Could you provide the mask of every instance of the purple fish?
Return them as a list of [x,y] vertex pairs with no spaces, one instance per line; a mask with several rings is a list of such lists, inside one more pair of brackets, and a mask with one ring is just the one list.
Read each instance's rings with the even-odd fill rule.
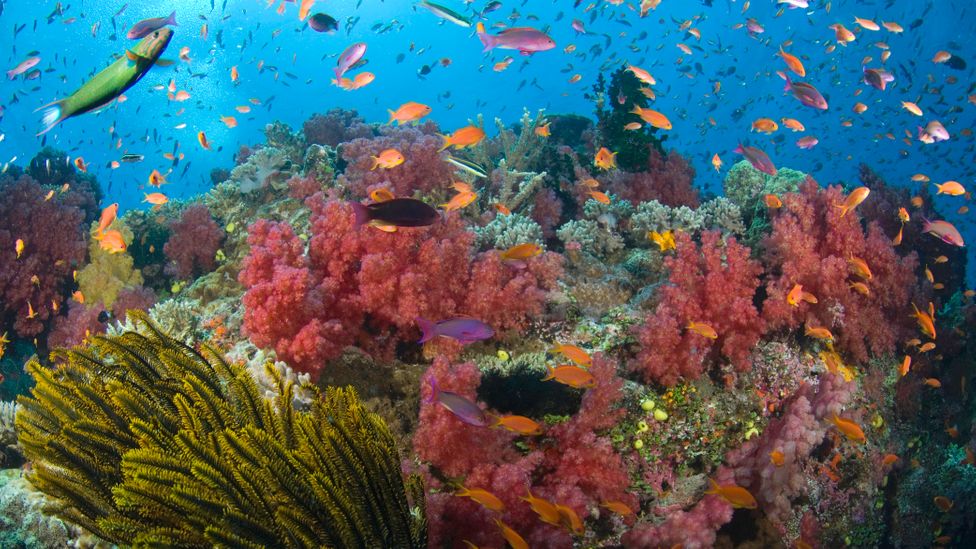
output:
[[940,220],[933,221],[923,218],[923,233],[928,233],[951,245],[962,247],[965,245],[961,234],[955,226],[948,222]]
[[879,90],[884,91],[886,88],[887,83],[894,81],[894,75],[888,71],[881,69],[870,69],[866,67],[862,67],[863,77],[863,81],[867,84]]
[[143,20],[137,23],[127,32],[127,39],[140,39],[165,26],[179,26],[175,19],[175,11],[173,11],[168,18],[152,18]]
[[417,343],[424,343],[438,336],[442,336],[454,339],[464,344],[490,339],[494,334],[493,328],[478,320],[470,318],[455,318],[435,323],[417,316],[416,320],[423,333],[422,337]]
[[740,143],[734,152],[743,155],[755,169],[772,176],[777,175],[777,170],[768,155],[761,150],[754,147],[744,146]]
[[41,61],[41,57],[29,57],[12,69],[6,72],[8,79],[12,80],[35,66]]
[[810,84],[797,82],[793,83],[787,74],[784,91],[791,91],[796,98],[804,105],[810,107],[822,110],[827,110],[828,106],[827,102],[817,89]]
[[331,34],[335,32],[338,28],[338,21],[326,13],[316,13],[308,18],[309,27],[318,32],[325,32]]
[[465,423],[476,426],[483,427],[488,425],[488,418],[478,405],[465,397],[453,392],[440,390],[435,379],[432,375],[430,379],[431,396],[424,401],[430,403],[437,401],[445,408],[452,413],[459,419]]
[[336,75],[337,80],[341,79],[344,74],[363,57],[368,46],[364,43],[360,42],[351,45],[345,49],[338,59],[337,66],[334,70]]
[[517,50],[523,55],[530,55],[536,52],[549,50],[554,48],[556,44],[548,35],[536,29],[528,27],[515,27],[503,30],[497,35],[487,34],[484,24],[479,22],[477,26],[477,34],[484,47],[483,53],[496,48]]

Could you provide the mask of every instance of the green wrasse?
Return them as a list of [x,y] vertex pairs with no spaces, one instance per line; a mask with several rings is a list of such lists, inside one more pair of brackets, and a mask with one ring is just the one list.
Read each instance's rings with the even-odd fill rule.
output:
[[105,107],[134,85],[156,64],[172,38],[173,32],[166,28],[161,28],[148,35],[132,48],[126,51],[125,55],[94,76],[68,97],[41,107],[34,112],[42,111],[43,130],[36,135],[40,135],[49,131],[65,119]]

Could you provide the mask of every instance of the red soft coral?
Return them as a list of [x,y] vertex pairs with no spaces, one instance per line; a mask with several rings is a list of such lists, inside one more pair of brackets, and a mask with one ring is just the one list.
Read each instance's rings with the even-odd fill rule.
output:
[[224,232],[211,216],[208,208],[200,203],[187,208],[178,220],[172,221],[169,225],[171,235],[164,246],[164,253],[169,261],[165,269],[166,273],[181,279],[189,279],[211,271],[216,267],[216,253],[224,240]]
[[[441,157],[440,150],[443,140],[435,134],[437,127],[432,122],[418,127],[384,128],[380,136],[368,139],[364,138],[355,139],[342,145],[341,156],[348,164],[343,174],[338,179],[339,186],[345,189],[356,199],[366,198],[372,190],[386,188],[398,197],[408,197],[418,193],[427,193],[435,189],[449,188],[453,180],[454,168]],[[388,149],[397,149],[405,158],[403,163],[390,169],[374,168],[373,158]]]
[[390,356],[397,344],[417,338],[416,317],[424,317],[435,321],[455,316],[475,316],[500,331],[524,328],[531,317],[542,312],[548,290],[552,290],[561,271],[561,256],[550,253],[528,260],[523,270],[502,262],[494,251],[476,255],[473,248],[474,234],[468,231],[455,213],[426,228],[403,228],[391,234],[367,226],[357,227],[351,206],[319,195],[307,200],[311,212],[308,252],[288,224],[260,221],[252,226],[249,238],[252,253],[246,258],[239,280],[246,287],[244,329],[257,346],[274,346],[280,358],[301,371],[317,373],[326,360],[337,357],[345,346],[355,345],[380,356]]
[[[28,176],[23,176],[14,182],[8,178],[0,182],[0,334],[11,328],[21,337],[31,337],[39,335],[64,302],[72,281],[71,273],[85,260],[87,247],[83,225],[85,214],[79,208],[64,204],[57,195],[47,201],[48,191]],[[21,239],[24,247],[19,259],[16,252],[16,241]]]
[[[761,271],[760,265],[749,257],[750,250],[730,237],[723,245],[719,231],[702,232],[700,248],[684,231],[676,234],[676,255],[668,258],[665,263],[670,271],[669,284],[662,289],[660,301],[655,310],[638,329],[637,335],[642,347],[635,366],[647,380],[670,386],[682,378],[697,379],[720,355],[730,360],[737,370],[744,371],[750,367],[749,356],[751,349],[763,334],[764,324],[753,302]],[[713,340],[687,328],[690,322],[705,323],[715,330],[717,338]]]
[[613,194],[636,205],[641,202],[655,200],[672,207],[682,206],[697,207],[699,203],[698,191],[692,186],[695,172],[688,160],[673,150],[665,157],[653,147],[650,147],[647,170],[635,173],[620,171],[614,172],[609,181],[607,188]]
[[[870,353],[881,354],[893,351],[898,340],[910,331],[910,300],[915,283],[916,256],[913,252],[904,258],[896,254],[889,239],[875,222],[870,223],[865,233],[855,211],[841,217],[838,205],[846,199],[838,186],[820,189],[815,181],[809,178],[801,185],[799,193],[790,193],[783,197],[784,206],[774,214],[773,231],[764,243],[767,253],[763,256],[770,274],[766,287],[768,297],[762,310],[770,328],[796,328],[804,324],[829,328],[840,344],[855,360],[866,362]],[[815,305],[802,300],[797,307],[787,303],[786,297],[796,283],[817,298]],[[863,258],[872,272],[872,280],[865,281],[851,274],[849,263],[851,257]],[[851,282],[864,282],[871,292],[867,297],[851,288]]]

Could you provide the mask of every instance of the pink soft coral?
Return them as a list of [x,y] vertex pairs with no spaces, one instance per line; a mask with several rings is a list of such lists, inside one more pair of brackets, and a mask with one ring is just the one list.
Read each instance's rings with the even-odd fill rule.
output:
[[[85,213],[78,208],[64,204],[56,194],[51,200],[44,199],[48,191],[27,175],[15,181],[8,178],[0,180],[0,334],[11,328],[21,337],[34,337],[42,332],[70,292],[71,275],[85,260],[87,247],[83,225]],[[24,248],[19,259],[15,250],[17,240],[22,240]]]
[[171,236],[164,246],[164,252],[169,262],[166,267],[166,273],[181,279],[188,279],[212,271],[216,266],[215,254],[224,240],[224,232],[211,216],[208,208],[200,203],[187,207],[179,219],[170,223]]
[[[661,298],[655,310],[638,330],[637,335],[642,347],[635,364],[647,380],[670,386],[682,378],[697,379],[719,355],[730,360],[736,369],[743,371],[750,367],[749,353],[764,332],[764,324],[753,303],[761,267],[749,257],[750,249],[739,244],[731,236],[723,245],[720,232],[714,231],[702,232],[700,248],[685,232],[676,233],[677,254],[664,262],[670,271],[669,284],[661,290]],[[713,340],[687,328],[690,322],[705,323],[715,330],[717,338]]]
[[[783,197],[784,206],[774,214],[772,234],[763,242],[767,252],[764,259],[771,274],[766,285],[768,297],[764,304],[763,315],[771,328],[797,328],[805,324],[830,328],[844,350],[860,362],[867,361],[870,352],[881,354],[893,351],[897,341],[911,329],[910,300],[915,283],[916,255],[912,253],[903,258],[896,254],[889,239],[876,223],[869,223],[866,233],[862,228],[856,211],[842,217],[836,205],[844,202],[845,197],[839,187],[819,188],[816,182],[809,178],[801,185],[799,193],[790,193]],[[817,298],[817,304],[801,302],[795,307],[787,303],[786,296],[797,283]],[[864,259],[874,276],[866,282],[852,274],[849,264],[850,257]],[[870,290],[869,295],[862,295],[851,287],[851,282],[864,282]]]
[[428,228],[403,228],[391,234],[367,226],[357,227],[351,206],[318,195],[306,201],[312,212],[308,250],[288,224],[259,221],[252,226],[248,241],[252,248],[239,278],[246,288],[244,330],[257,346],[273,346],[280,357],[301,371],[317,373],[325,361],[338,356],[346,346],[356,345],[374,354],[390,356],[397,344],[417,338],[416,317],[440,320],[454,316],[473,316],[492,325],[497,332],[524,328],[531,317],[542,311],[546,296],[561,273],[561,256],[549,252],[527,261],[524,270],[504,263],[495,251],[474,255],[474,234],[468,231],[455,213]]
[[649,152],[647,170],[635,173],[620,171],[614,172],[609,181],[608,190],[615,195],[636,205],[641,202],[656,200],[671,207],[682,206],[697,207],[699,203],[698,191],[693,186],[695,171],[688,161],[677,152],[671,151],[666,158],[652,146]]
[[551,428],[534,442],[539,449],[523,453],[516,449],[513,435],[504,431],[465,424],[432,398],[429,380],[435,378],[440,389],[455,392],[475,402],[482,374],[470,363],[453,366],[440,356],[427,372],[421,391],[424,398],[420,414],[420,424],[412,440],[418,456],[439,474],[428,474],[428,511],[431,546],[459,546],[463,538],[480,545],[501,546],[502,540],[492,520],[496,515],[467,499],[452,495],[454,488],[441,484],[443,476],[458,478],[467,488],[483,488],[498,496],[506,506],[500,518],[526,538],[533,547],[572,548],[573,542],[567,531],[542,522],[521,497],[529,493],[571,508],[585,521],[603,501],[621,501],[634,508],[637,499],[627,491],[629,479],[621,457],[600,432],[615,424],[622,412],[614,408],[621,396],[622,380],[616,377],[615,363],[597,354],[590,369],[596,380],[596,388],[587,392],[579,412],[567,422]]
[[[354,199],[365,199],[372,190],[384,188],[399,197],[408,197],[418,193],[427,193],[435,189],[449,188],[453,180],[454,168],[443,159],[439,151],[443,142],[436,134],[437,127],[431,122],[418,127],[384,128],[380,136],[371,139],[359,138],[343,144],[341,148],[341,156],[348,164],[343,174],[338,179],[339,186],[346,189]],[[372,156],[377,156],[386,149],[396,149],[405,157],[404,163],[389,169],[373,168]]]

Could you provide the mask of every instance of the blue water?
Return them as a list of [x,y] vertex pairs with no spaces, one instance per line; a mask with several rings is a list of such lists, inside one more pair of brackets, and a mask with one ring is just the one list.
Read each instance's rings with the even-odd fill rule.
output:
[[[591,114],[593,106],[584,96],[599,73],[628,62],[649,70],[658,81],[655,107],[674,122],[666,144],[693,159],[700,188],[720,193],[721,179],[709,163],[716,152],[729,167],[738,157],[731,152],[740,139],[766,150],[776,164],[812,173],[821,183],[855,182],[858,163],[867,162],[892,184],[911,186],[910,175],[923,172],[934,181],[954,180],[973,185],[973,138],[959,132],[973,126],[975,106],[967,101],[976,64],[971,33],[976,16],[971,0],[811,2],[809,9],[786,10],[770,0],[745,3],[727,0],[665,0],[645,18],[639,18],[631,2],[583,1],[575,10],[570,0],[505,2],[485,22],[546,28],[559,46],[554,50],[516,59],[505,72],[494,72],[491,65],[514,52],[499,49],[485,55],[473,29],[452,25],[407,1],[318,2],[311,12],[325,11],[341,22],[336,35],[315,33],[297,18],[298,4],[286,3],[284,15],[276,13],[280,2],[232,0],[212,6],[210,0],[129,3],[123,14],[113,18],[125,1],[65,1],[62,14],[48,19],[58,2],[6,2],[1,16],[5,70],[14,67],[33,50],[40,52],[40,79],[1,81],[0,165],[14,158],[23,165],[36,153],[42,141],[85,159],[121,210],[143,207],[141,190],[153,168],[165,172],[172,164],[161,155],[177,146],[185,156],[164,190],[172,198],[186,198],[209,189],[211,168],[230,167],[239,145],[263,142],[262,128],[276,119],[298,128],[310,115],[336,107],[356,109],[369,121],[386,122],[387,110],[409,100],[432,105],[432,118],[449,131],[480,114],[514,123],[524,109]],[[35,108],[69,94],[129,46],[124,31],[143,18],[168,15],[174,9],[180,25],[164,57],[176,59],[185,46],[192,61],[155,69],[126,94],[128,100],[98,113],[69,120],[42,138],[33,135],[41,128]],[[783,92],[783,81],[774,72],[786,68],[775,52],[788,41],[787,50],[804,59],[808,81],[825,94],[831,108],[824,112],[808,108]],[[336,57],[356,40],[368,43],[366,68],[378,77],[370,86],[349,93],[329,84]],[[827,45],[835,40],[829,25],[839,22],[854,31],[854,16],[901,24],[905,33],[860,31],[856,41],[827,54]],[[820,142],[814,150],[802,151],[793,144],[801,136],[783,128],[769,136],[749,132],[753,119],[798,118]],[[870,67],[881,67],[878,42],[886,42],[893,54],[885,66],[896,74],[895,84],[883,93],[861,82],[861,59],[871,56]],[[938,197],[939,209],[972,240],[976,240],[970,215],[955,214],[964,197]],[[928,146],[916,140],[916,126],[940,119],[953,138]],[[931,62],[938,50],[948,50],[969,65],[964,71]],[[167,101],[165,88],[171,80],[192,97],[183,103]],[[145,162],[108,168],[125,151],[146,155]],[[900,100],[917,102],[926,114],[921,119],[900,108]],[[233,111],[252,97],[263,103],[244,116]],[[742,24],[753,17],[766,31],[752,36]],[[204,130],[214,147],[207,152],[197,144],[196,133]],[[678,29],[688,19],[701,34],[701,41]],[[458,1],[449,5],[466,14],[485,5],[479,1],[465,7]],[[218,118],[235,115],[240,125],[230,130]],[[588,32],[579,36],[570,25],[577,17]],[[869,107],[861,116],[851,111],[858,100]],[[230,81],[231,66],[241,72],[237,85]],[[433,68],[425,78],[417,76],[424,64]],[[682,53],[677,44],[690,46],[692,55]],[[577,73],[581,81],[567,83]],[[911,132],[911,145],[902,141]]]

